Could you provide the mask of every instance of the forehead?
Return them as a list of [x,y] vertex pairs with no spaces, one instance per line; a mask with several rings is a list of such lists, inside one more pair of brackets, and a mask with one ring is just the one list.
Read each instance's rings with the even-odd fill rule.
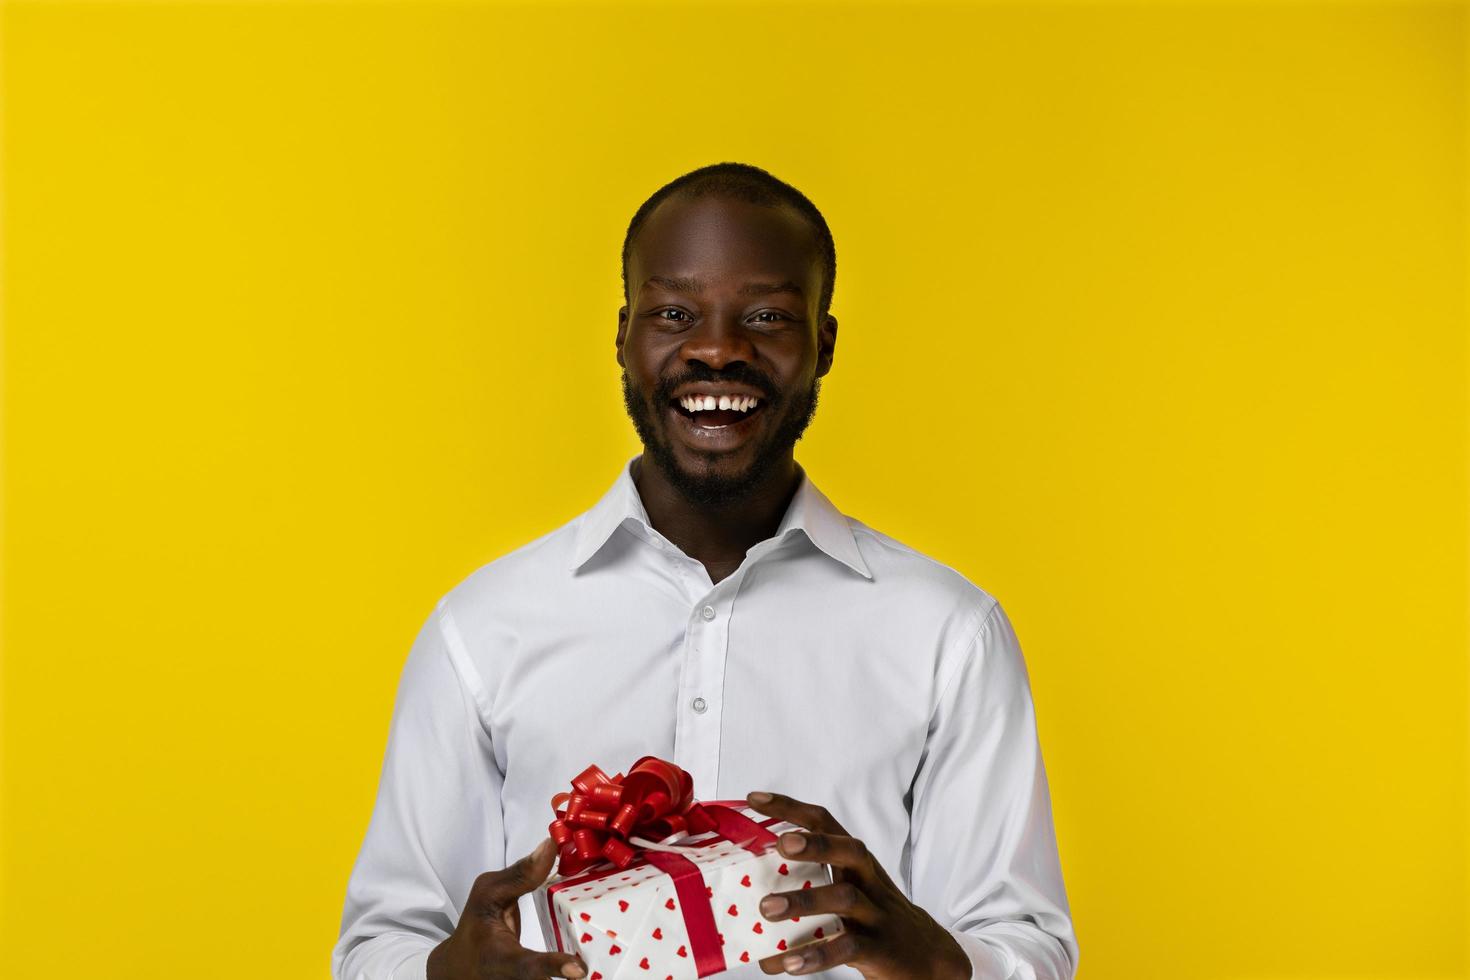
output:
[[661,202],[646,218],[630,247],[629,262],[630,281],[635,288],[652,275],[686,275],[704,278],[783,277],[806,283],[820,276],[820,258],[815,232],[807,218],[788,206],[768,207],[717,195],[688,198],[677,194]]

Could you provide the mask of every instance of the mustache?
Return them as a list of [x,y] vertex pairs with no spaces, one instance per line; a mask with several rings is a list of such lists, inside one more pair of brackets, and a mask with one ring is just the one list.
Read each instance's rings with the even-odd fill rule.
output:
[[671,400],[676,389],[683,385],[695,383],[715,383],[722,382],[747,386],[760,391],[767,401],[773,403],[781,399],[775,386],[765,374],[747,365],[740,365],[736,369],[719,372],[706,368],[702,369],[696,368],[682,375],[663,379],[657,386],[654,393],[655,402],[662,404]]

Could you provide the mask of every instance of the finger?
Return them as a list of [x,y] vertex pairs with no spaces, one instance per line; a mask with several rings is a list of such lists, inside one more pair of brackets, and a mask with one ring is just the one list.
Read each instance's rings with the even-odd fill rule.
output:
[[878,887],[884,882],[877,869],[877,865],[866,845],[859,839],[840,834],[790,831],[782,834],[778,839],[778,848],[783,855],[803,861],[824,864],[852,873],[833,877],[838,880],[856,880],[866,887]]
[[556,849],[552,839],[548,836],[533,851],[501,870],[483,872],[477,877],[472,886],[468,904],[482,914],[497,915],[508,906],[514,905],[519,897],[532,891],[546,880],[550,873],[556,857]]
[[777,974],[784,973],[783,959],[786,953],[782,952],[759,959],[758,964],[763,972],[767,974]]
[[[825,939],[795,947],[778,956],[764,958],[760,962],[764,972],[783,972],[795,975],[801,975],[828,969],[845,964],[851,965],[860,959],[867,939],[852,931],[846,931],[829,939]],[[765,969],[767,961],[774,961],[775,971]]]
[[[779,817],[802,827],[817,831],[847,835],[847,832],[825,807],[800,801],[779,793],[753,793],[747,795],[747,803],[754,809],[766,815]],[[762,799],[768,796],[769,800]]]
[[501,914],[502,920],[510,932],[514,935],[520,937],[520,916],[519,903],[513,903],[501,908]]
[[567,977],[584,980],[588,973],[586,965],[579,957],[573,954],[554,952],[540,953],[527,951],[516,974],[518,977],[527,978],[551,977],[558,978]]
[[827,913],[851,919],[867,927],[877,927],[881,918],[881,912],[862,889],[854,882],[841,882],[828,885],[773,893],[762,898],[759,907],[762,916],[769,921],[800,918],[809,915]]

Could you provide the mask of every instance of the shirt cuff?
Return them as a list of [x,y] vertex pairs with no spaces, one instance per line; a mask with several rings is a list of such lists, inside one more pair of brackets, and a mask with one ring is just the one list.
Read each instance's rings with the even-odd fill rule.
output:
[[948,930],[955,938],[970,960],[972,967],[971,980],[1007,980],[1011,975],[1013,967],[1013,959],[1009,952],[1000,946],[994,945],[969,933],[950,928]]

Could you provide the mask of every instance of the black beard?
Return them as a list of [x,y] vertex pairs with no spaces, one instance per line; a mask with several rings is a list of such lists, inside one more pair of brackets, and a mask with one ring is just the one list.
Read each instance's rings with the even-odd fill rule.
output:
[[[621,376],[625,407],[648,456],[670,483],[689,503],[704,509],[720,509],[741,501],[762,484],[795,446],[813,420],[819,398],[821,379],[816,377],[808,389],[795,393],[794,401],[765,443],[757,447],[754,461],[745,472],[732,477],[715,474],[690,474],[679,466],[669,442],[661,437],[654,421],[656,411],[668,404],[676,387],[689,381],[715,381],[717,376],[685,378],[659,385],[654,392],[654,405],[648,404],[633,388],[625,368]],[[771,397],[772,387],[769,383],[755,383],[755,387],[766,394],[764,412],[783,411],[787,399]],[[727,377],[723,379],[750,383],[750,377]]]

